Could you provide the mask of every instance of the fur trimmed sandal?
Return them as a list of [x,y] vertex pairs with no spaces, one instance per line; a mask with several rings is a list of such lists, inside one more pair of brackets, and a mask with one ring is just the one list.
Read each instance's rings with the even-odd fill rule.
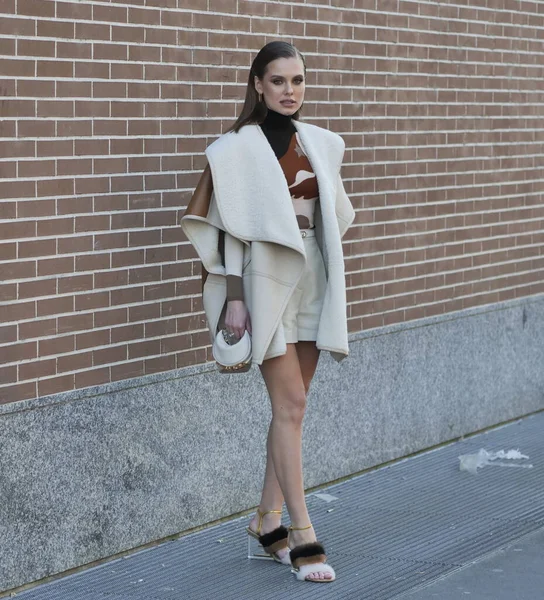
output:
[[259,554],[252,552],[250,539],[248,543],[248,558],[257,558],[272,559],[277,562],[286,565],[291,565],[290,555],[287,553],[282,557],[278,556],[278,552],[288,548],[288,531],[285,527],[281,525],[269,533],[261,534],[262,524],[264,516],[270,513],[282,515],[282,510],[273,510],[262,513],[257,509],[257,515],[259,519],[256,532],[248,527],[245,529],[250,537],[256,539],[266,554]]
[[[290,556],[293,569],[292,570],[298,580],[320,583],[328,583],[334,581],[336,578],[335,570],[329,565],[325,563],[327,559],[323,545],[318,542],[303,544],[291,549]],[[332,576],[326,579],[308,578],[308,576],[315,573],[324,573],[329,574]],[[298,530],[309,529],[311,526],[303,528],[298,528],[290,527],[289,530]]]

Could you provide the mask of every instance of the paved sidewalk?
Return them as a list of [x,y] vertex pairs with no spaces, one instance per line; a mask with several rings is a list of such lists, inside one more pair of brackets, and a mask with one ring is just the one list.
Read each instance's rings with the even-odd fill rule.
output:
[[[405,599],[416,600],[471,598],[479,600],[540,600],[544,595],[544,411],[510,424],[385,467],[311,494],[307,499],[314,526],[337,573],[337,582],[323,585],[297,582],[288,568],[269,561],[247,560],[247,537],[244,531],[248,518],[233,520],[17,594],[17,600],[254,600],[327,599],[380,600]],[[489,451],[519,449],[529,460],[503,460],[507,463],[532,464],[534,468],[505,468],[493,464],[480,469],[477,475],[459,471],[459,455],[477,452],[481,447]]]

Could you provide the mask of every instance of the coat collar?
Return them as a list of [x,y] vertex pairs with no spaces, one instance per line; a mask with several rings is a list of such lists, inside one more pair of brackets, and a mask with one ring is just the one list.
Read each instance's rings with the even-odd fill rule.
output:
[[[226,230],[234,236],[247,241],[265,241],[282,244],[295,250],[304,255],[304,247],[299,231],[288,185],[278,160],[259,125],[246,125],[238,133],[230,132],[220,137],[207,148],[206,153],[213,177],[215,195],[220,216]],[[316,176],[319,188],[320,202],[334,202],[336,183],[343,155],[344,142],[338,135],[310,124],[293,121],[304,149]]]

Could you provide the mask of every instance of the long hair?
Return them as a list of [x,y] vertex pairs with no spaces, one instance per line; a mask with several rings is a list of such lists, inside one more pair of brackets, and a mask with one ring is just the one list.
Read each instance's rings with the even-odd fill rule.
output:
[[[244,104],[241,112],[236,121],[226,132],[233,131],[237,133],[244,125],[252,123],[261,124],[269,111],[264,101],[259,102],[259,95],[255,87],[254,78],[263,79],[269,63],[279,58],[300,58],[304,67],[304,73],[306,73],[306,64],[303,56],[297,48],[288,42],[280,41],[274,41],[267,44],[261,49],[253,60],[249,74]],[[299,108],[292,116],[293,119],[299,119],[301,109]]]

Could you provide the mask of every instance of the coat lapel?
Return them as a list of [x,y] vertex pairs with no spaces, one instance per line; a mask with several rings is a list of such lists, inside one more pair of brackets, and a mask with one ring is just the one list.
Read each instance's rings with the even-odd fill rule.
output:
[[[320,198],[320,202],[322,193],[330,193],[336,188],[336,176],[339,172],[343,153],[342,140],[337,136],[333,136],[327,131],[310,124],[293,120],[304,149],[317,178]],[[325,137],[327,133],[331,138]]]
[[247,125],[237,133],[232,132],[220,137],[206,149],[206,153],[213,177],[217,206],[226,231],[245,241],[262,241],[276,243],[289,247],[304,255],[304,249],[299,231],[288,185],[280,165],[261,128],[257,125]]

